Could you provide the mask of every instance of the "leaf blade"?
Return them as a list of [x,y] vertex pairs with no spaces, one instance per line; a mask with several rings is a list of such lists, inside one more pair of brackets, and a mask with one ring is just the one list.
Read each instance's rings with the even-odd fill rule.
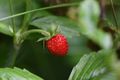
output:
[[11,26],[6,25],[2,23],[0,23],[0,32],[7,35],[12,36],[13,36],[13,28],[12,30]]
[[101,51],[97,53],[93,53],[87,54],[82,57],[78,63],[73,69],[70,75],[68,80],[92,80],[96,79],[96,77],[102,76],[99,78],[97,78],[97,80],[101,80],[102,79],[104,75],[102,74],[108,75],[110,71],[110,63],[106,60],[108,60],[107,56],[108,58],[108,55],[113,55],[110,53],[111,54],[107,54],[110,52],[105,52],[104,50],[102,51]]
[[43,79],[31,73],[25,69],[21,70],[22,69],[18,68],[14,67],[16,68],[11,69],[13,68],[0,68],[0,78],[3,80],[9,79],[10,80],[14,80],[12,79],[17,80],[43,80]]

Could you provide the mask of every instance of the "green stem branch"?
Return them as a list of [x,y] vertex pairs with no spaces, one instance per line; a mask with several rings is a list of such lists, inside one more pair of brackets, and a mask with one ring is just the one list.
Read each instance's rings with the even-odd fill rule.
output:
[[41,8],[27,11],[25,12],[20,13],[10,16],[2,18],[0,20],[1,21],[9,19],[20,16],[25,14],[32,13],[38,11],[50,9],[61,7],[73,6],[74,5],[79,5],[78,1],[77,3],[69,3],[57,5],[52,6],[48,7]]
[[[25,14],[27,15],[24,15],[23,24],[22,22],[21,30],[24,31],[28,29],[29,21],[30,23],[31,17],[33,15],[29,14]],[[26,11],[28,11],[32,9],[32,6],[29,5],[32,5],[32,1],[31,0],[27,0],[25,1],[26,3]]]

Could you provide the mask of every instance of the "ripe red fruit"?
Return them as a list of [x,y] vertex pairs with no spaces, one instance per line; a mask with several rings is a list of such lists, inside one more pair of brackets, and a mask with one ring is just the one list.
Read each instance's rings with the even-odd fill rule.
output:
[[46,42],[46,46],[51,54],[59,56],[65,56],[67,54],[68,50],[68,44],[67,40],[65,36],[61,34],[58,34],[52,37],[48,40]]

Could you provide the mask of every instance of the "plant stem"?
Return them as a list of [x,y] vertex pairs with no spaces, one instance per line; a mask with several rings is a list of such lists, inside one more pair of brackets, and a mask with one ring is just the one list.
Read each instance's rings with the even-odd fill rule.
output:
[[111,1],[111,5],[114,18],[117,30],[118,30],[119,26],[117,21],[117,17],[114,7],[113,2],[114,1],[110,0]]
[[[13,0],[9,0],[9,4],[10,10],[11,15],[15,14],[14,13],[13,9],[14,11],[13,6]],[[13,32],[15,32],[15,26],[16,28],[15,23],[15,19],[13,18],[12,17],[11,22],[13,28]]]
[[[27,15],[24,15],[24,18],[22,22],[21,29],[23,31],[27,30],[28,28],[29,23],[32,17],[31,16],[33,15],[29,14],[25,14]],[[26,11],[28,11],[32,9],[32,8],[31,4],[32,6],[32,2],[33,1],[29,0],[24,1],[26,2]]]
[[25,14],[32,13],[38,11],[50,9],[61,7],[65,7],[69,6],[78,5],[80,3],[77,2],[75,3],[69,3],[56,5],[42,8],[31,10],[24,12],[20,13],[10,16],[2,18],[0,20],[1,21],[9,19],[20,16]]
[[17,57],[19,53],[20,46],[16,45],[13,46],[13,50],[12,54],[9,55],[9,58],[5,66],[6,67],[14,67]]

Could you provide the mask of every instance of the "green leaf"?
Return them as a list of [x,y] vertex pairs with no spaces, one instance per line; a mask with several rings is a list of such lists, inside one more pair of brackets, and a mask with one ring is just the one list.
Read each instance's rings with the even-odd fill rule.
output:
[[[109,74],[110,70],[111,56],[112,55],[111,52],[109,52],[102,50],[104,51],[101,51],[97,53],[93,52],[94,53],[87,54],[82,57],[78,63],[73,69],[70,75],[69,80],[102,80],[102,78],[105,78],[105,75]],[[107,80],[108,76],[107,78],[104,80]]]
[[69,37],[76,36],[76,35],[79,36],[79,32],[77,24],[73,21],[70,20],[66,18],[54,16],[50,15],[52,16],[47,16],[37,19],[30,23],[30,24],[34,26],[48,31],[48,29],[49,31],[51,27],[52,29],[52,24],[53,24],[60,27],[61,31],[61,33],[62,33]]
[[33,74],[27,70],[25,69],[21,70],[21,69],[14,67],[16,68],[10,69],[12,68],[0,68],[0,80],[43,80],[43,79]]
[[0,32],[7,35],[12,36],[13,36],[13,28],[12,30],[11,26],[5,25],[7,24],[0,23]]
[[84,1],[80,4],[79,11],[79,23],[80,27],[79,27],[82,34],[83,34],[88,37],[88,38],[92,40],[101,46],[102,48],[107,49],[111,48],[112,46],[112,40],[110,35],[97,28],[97,26],[99,18],[100,13],[99,4],[98,5],[97,1],[93,0],[88,0],[90,1],[86,0]]

